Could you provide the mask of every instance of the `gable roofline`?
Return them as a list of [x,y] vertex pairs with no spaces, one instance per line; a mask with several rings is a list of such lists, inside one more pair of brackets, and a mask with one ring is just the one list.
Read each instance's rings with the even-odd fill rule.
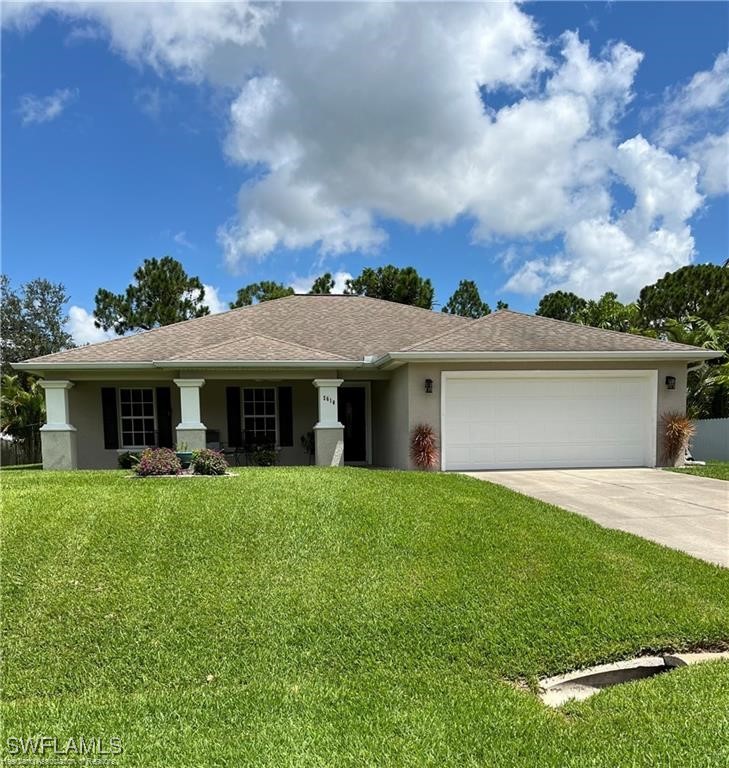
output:
[[[284,347],[295,350],[302,350],[306,353],[314,353],[318,355],[327,356],[323,359],[334,362],[339,361],[351,362],[352,358],[347,358],[328,351],[273,336],[269,334],[256,333],[250,335],[246,340],[251,341],[255,339],[265,339],[273,342],[280,347]],[[175,362],[179,360],[185,360],[189,362],[204,362],[204,359],[198,361],[189,355],[194,355],[199,350],[204,350],[208,353],[215,349],[229,347],[239,342],[239,339],[233,339],[206,346],[197,347],[190,352],[169,358],[164,362]],[[321,358],[311,358],[312,360]]]

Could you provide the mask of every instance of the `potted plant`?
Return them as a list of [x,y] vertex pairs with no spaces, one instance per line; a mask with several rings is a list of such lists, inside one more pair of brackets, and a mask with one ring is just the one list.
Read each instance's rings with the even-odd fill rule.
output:
[[189,448],[188,444],[184,441],[176,445],[176,455],[183,469],[189,468],[192,458],[193,453]]

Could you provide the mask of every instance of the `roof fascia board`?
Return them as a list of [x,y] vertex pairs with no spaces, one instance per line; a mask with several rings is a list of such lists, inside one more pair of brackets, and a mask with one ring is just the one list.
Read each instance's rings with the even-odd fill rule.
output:
[[563,361],[582,360],[590,361],[595,360],[686,360],[709,359],[721,357],[724,353],[720,351],[698,349],[694,352],[681,350],[639,351],[606,351],[584,352],[579,351],[555,352],[536,351],[506,352],[405,352],[386,353],[373,363],[379,367],[391,368],[396,363],[444,361],[453,362],[482,362],[549,360]]
[[363,361],[336,360],[289,361],[283,360],[231,361],[201,361],[170,360],[166,361],[116,362],[37,362],[12,363],[14,369],[32,372],[55,371],[128,371],[158,369],[163,370],[214,368],[238,369],[259,368],[274,368],[355,369],[367,366]]
[[177,368],[194,369],[207,368],[211,369],[216,368],[238,369],[245,368],[309,368],[352,369],[364,367],[364,361],[344,360],[329,360],[321,361],[317,360],[301,361],[272,360],[244,361],[205,361],[183,360],[155,361],[155,367],[173,369]]
[[11,364],[14,369],[33,373],[49,371],[127,371],[157,369],[173,370],[178,369],[264,369],[268,368],[289,369],[349,369],[378,368],[391,369],[408,362],[431,362],[435,361],[456,362],[483,362],[549,360],[561,361],[582,360],[667,360],[688,361],[718,358],[725,354],[721,351],[698,349],[694,351],[671,350],[649,351],[555,352],[399,352],[387,353],[371,360],[302,361],[270,360],[244,361],[206,361],[180,360],[125,362],[24,362]]
[[17,370],[33,372],[38,371],[71,370],[109,370],[152,369],[155,367],[153,362],[148,361],[130,362],[65,362],[61,361],[57,362],[37,362],[27,361],[20,363],[12,363],[11,366]]

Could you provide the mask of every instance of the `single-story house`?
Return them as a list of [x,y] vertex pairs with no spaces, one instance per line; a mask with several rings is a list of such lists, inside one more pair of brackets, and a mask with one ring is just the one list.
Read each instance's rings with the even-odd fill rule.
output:
[[364,465],[410,469],[410,436],[415,425],[430,424],[439,438],[441,469],[654,466],[662,461],[660,414],[685,409],[687,367],[719,353],[652,338],[615,332],[504,310],[475,320],[364,297],[333,295],[295,295],[28,360],[15,367],[43,377],[48,419],[42,430],[44,468],[116,468],[120,452],[185,443],[190,451],[208,445],[244,450],[256,445],[276,450],[279,464]]

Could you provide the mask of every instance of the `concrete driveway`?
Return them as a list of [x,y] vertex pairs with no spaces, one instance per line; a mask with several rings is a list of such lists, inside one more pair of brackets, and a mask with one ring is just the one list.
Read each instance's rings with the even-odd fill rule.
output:
[[498,484],[583,515],[604,526],[630,532],[708,561],[729,567],[729,482],[681,474],[658,469],[636,468],[625,469],[525,470],[468,472],[464,474]]

